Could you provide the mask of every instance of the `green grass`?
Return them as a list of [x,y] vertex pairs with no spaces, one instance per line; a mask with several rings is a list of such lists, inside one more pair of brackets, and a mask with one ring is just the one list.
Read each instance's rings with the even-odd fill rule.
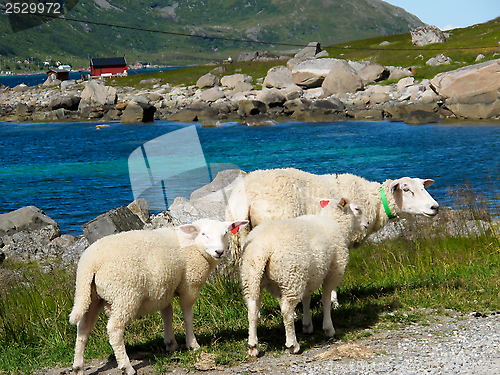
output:
[[[351,256],[345,277],[339,288],[340,307],[332,312],[338,339],[349,340],[366,336],[366,329],[384,326],[392,328],[427,319],[421,309],[434,309],[445,313],[445,308],[464,312],[497,310],[500,297],[500,237],[493,231],[467,237],[442,237],[440,227],[424,233],[416,220],[410,227],[411,239],[402,238],[377,244],[366,244],[351,251]],[[46,367],[71,366],[76,328],[68,323],[74,288],[74,270],[42,272],[36,265],[23,265],[5,262],[0,272],[0,308],[0,374],[29,374]],[[247,361],[247,311],[241,292],[236,272],[216,273],[203,289],[194,309],[195,317],[195,331],[203,352],[214,354],[218,366],[231,366]],[[181,350],[172,354],[165,352],[163,344],[163,324],[158,313],[133,322],[127,328],[125,337],[128,353],[146,353],[155,359],[155,369],[162,374],[177,366],[193,369],[201,353],[186,350],[182,315],[179,306],[174,302],[174,327]],[[277,300],[264,292],[258,333],[262,349],[277,354],[284,352],[284,330]],[[313,294],[311,306],[315,331],[313,336],[301,335],[301,305],[297,309],[296,327],[300,344],[306,350],[328,341],[321,331],[322,318],[320,292]],[[102,313],[90,337],[85,354],[86,360],[93,358],[108,358],[113,352],[107,341],[106,316]],[[479,209],[475,208],[472,216],[479,216]]]

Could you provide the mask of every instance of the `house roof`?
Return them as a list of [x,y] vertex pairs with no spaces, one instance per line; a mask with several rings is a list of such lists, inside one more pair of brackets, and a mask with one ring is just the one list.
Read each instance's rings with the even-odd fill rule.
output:
[[91,58],[90,65],[94,67],[113,66],[120,66],[127,65],[125,58],[126,57],[114,57],[112,58]]

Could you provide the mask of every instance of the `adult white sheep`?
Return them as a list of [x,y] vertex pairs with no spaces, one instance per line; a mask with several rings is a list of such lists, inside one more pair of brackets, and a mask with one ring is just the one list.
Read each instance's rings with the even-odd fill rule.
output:
[[349,252],[354,232],[368,227],[369,223],[357,204],[342,197],[328,215],[306,215],[291,219],[285,219],[264,222],[251,231],[247,238],[241,260],[241,277],[243,294],[248,308],[249,332],[249,355],[258,356],[257,324],[262,291],[264,287],[273,295],[278,298],[285,327],[286,337],[286,345],[292,353],[298,353],[300,349],[295,333],[294,322],[294,312],[298,302],[302,300],[304,309],[303,326],[304,332],[311,333],[313,329],[310,311],[310,295],[322,285],[323,328],[328,336],[332,337],[335,332],[331,318],[331,293],[342,280],[349,256]]
[[78,264],[74,307],[70,315],[70,322],[77,325],[77,334],[73,367],[77,374],[83,374],[84,351],[87,340],[102,307],[109,317],[107,328],[110,343],[114,351],[119,368],[128,375],[135,374],[126,352],[123,336],[125,327],[132,320],[159,310],[163,318],[165,330],[164,338],[169,352],[178,349],[172,326],[173,309],[171,303],[174,296],[178,295],[185,323],[187,348],[195,349],[199,348],[193,329],[193,306],[210,273],[224,255],[227,248],[227,231],[235,233],[249,222],[245,220],[241,221],[223,222],[203,219],[190,224],[183,225],[177,228],[163,228],[151,231],[144,230],[124,232],[103,238],[91,245],[82,255]]
[[319,206],[311,200],[311,196],[328,197],[337,197],[341,196],[358,202],[370,222],[370,227],[355,241],[360,242],[370,234],[380,229],[399,213],[403,212],[431,217],[438,213],[439,205],[426,190],[434,181],[430,179],[424,179],[404,177],[394,180],[387,180],[381,184],[350,174],[340,174],[316,175],[292,168],[282,169],[258,170],[247,174],[232,192],[228,203],[226,220],[231,220],[235,218],[248,219],[251,223],[238,234],[232,252],[236,259],[240,257],[241,247],[249,231],[265,221],[296,217],[308,214],[318,214]]

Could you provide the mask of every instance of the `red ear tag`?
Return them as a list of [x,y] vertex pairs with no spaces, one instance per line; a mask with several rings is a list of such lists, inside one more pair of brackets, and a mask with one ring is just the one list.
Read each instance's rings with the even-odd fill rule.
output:
[[326,207],[330,202],[331,201],[326,200],[322,200],[319,202],[322,208]]
[[231,228],[231,233],[234,234],[236,234],[239,230],[239,226],[234,227],[232,230]]

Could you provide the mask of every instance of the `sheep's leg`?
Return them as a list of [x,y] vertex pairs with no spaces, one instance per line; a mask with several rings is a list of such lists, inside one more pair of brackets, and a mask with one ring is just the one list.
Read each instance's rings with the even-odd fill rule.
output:
[[302,322],[303,328],[303,333],[305,333],[309,334],[313,332],[313,327],[311,314],[310,307],[310,303],[311,297],[310,295],[306,293],[303,297],[302,301],[303,307],[303,318]]
[[333,308],[338,308],[339,306],[337,295],[337,291],[336,286],[331,292],[331,303]]
[[176,351],[179,347],[178,343],[176,342],[172,324],[173,316],[173,308],[171,303],[168,306],[161,310],[161,314],[163,319],[164,325],[164,341],[166,346],[166,350],[170,352]]
[[332,337],[335,335],[335,331],[332,320],[331,315],[331,303],[332,305],[331,296],[333,291],[331,282],[327,283],[324,283],[323,288],[322,300],[323,310],[323,329],[325,333],[328,337]]
[[286,341],[285,346],[289,349],[290,353],[295,354],[300,351],[300,346],[296,338],[294,323],[295,313],[295,308],[298,304],[298,300],[282,297],[280,300],[280,305],[284,323],[286,336]]
[[183,313],[186,335],[186,343],[187,347],[194,350],[199,350],[200,346],[197,341],[194,333],[193,320],[193,304],[188,304],[184,305],[180,300],[181,304],[181,308]]
[[248,337],[249,352],[248,352],[250,356],[258,356],[259,352],[258,345],[257,329],[257,325],[259,318],[260,297],[254,299],[247,299],[248,314],[249,328],[249,339]]
[[132,375],[136,374],[135,370],[131,365],[129,358],[126,352],[124,340],[124,333],[126,322],[121,321],[119,318],[121,316],[115,317],[114,315],[110,315],[110,317],[107,326],[109,341],[113,349],[118,365],[119,369],[127,375]]
[[91,302],[91,303],[87,311],[83,316],[81,321],[77,324],[77,335],[75,347],[75,352],[73,366],[73,371],[79,375],[83,375],[84,353],[85,347],[89,337],[91,331],[96,322],[100,312],[102,308],[102,300],[95,300]]

